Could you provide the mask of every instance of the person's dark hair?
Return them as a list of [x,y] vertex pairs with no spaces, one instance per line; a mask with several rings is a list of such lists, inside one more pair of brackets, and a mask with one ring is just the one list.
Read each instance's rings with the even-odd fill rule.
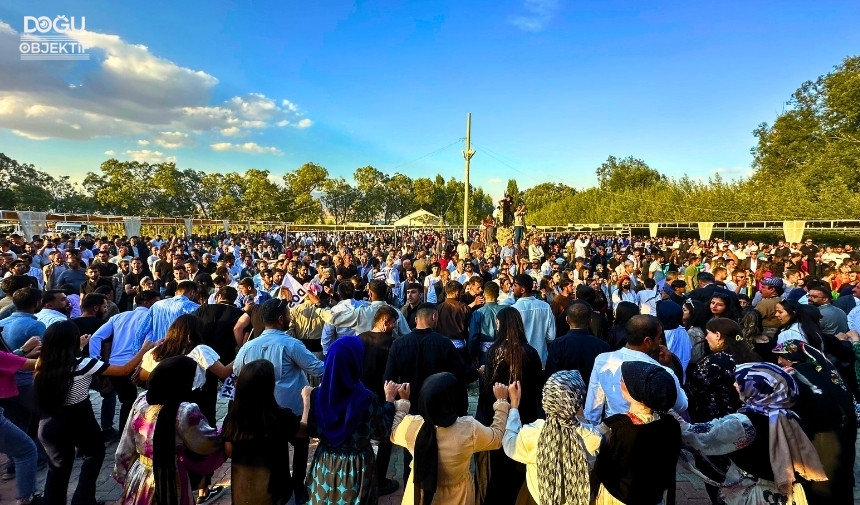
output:
[[[714,291],[712,295],[711,300],[716,298],[722,300],[726,308],[722,317],[730,319],[736,322],[739,320],[740,316],[735,303],[731,296],[726,292]],[[710,310],[710,300],[708,304],[709,312]]]
[[192,314],[185,314],[178,317],[170,326],[162,343],[153,350],[153,357],[157,363],[169,357],[181,355],[186,355],[198,345],[202,343],[202,331],[203,327],[202,323],[198,317]]
[[417,290],[422,293],[423,293],[423,287],[420,283],[414,282],[410,283],[407,283],[404,287],[404,295],[406,290],[407,291],[414,289]]
[[790,316],[789,322],[779,327],[777,335],[795,323],[799,323],[801,330],[809,343],[819,350],[822,348],[822,334],[820,326],[820,313],[817,307],[808,305],[804,305],[792,300],[782,300],[778,303]]
[[42,294],[38,289],[30,287],[26,287],[14,291],[12,295],[12,302],[17,311],[23,311],[36,308],[40,302]]
[[145,290],[140,292],[135,296],[134,301],[135,305],[140,306],[144,303],[152,300],[156,300],[160,298],[160,294],[156,291],[152,290]]
[[278,405],[274,397],[275,383],[275,370],[271,361],[264,359],[258,359],[244,365],[236,383],[234,403],[224,421],[222,435],[226,440],[235,441],[263,440],[269,437],[278,436],[285,410]]
[[81,303],[81,310],[86,311],[94,309],[104,304],[107,299],[103,294],[92,293],[87,295],[86,295]]
[[110,298],[109,296],[114,290],[112,286],[103,285],[96,288],[93,293],[102,295],[106,297],[106,298]]
[[227,283],[225,277],[220,275],[218,275],[213,278],[213,284],[216,285],[226,285]]
[[197,285],[194,281],[190,280],[185,280],[180,282],[179,282],[176,288],[176,295],[185,295],[189,297],[189,298],[193,298],[193,296],[188,296],[196,294],[198,289]]
[[368,291],[374,295],[374,299],[378,301],[384,301],[387,297],[388,291],[388,287],[384,280],[378,279],[371,279],[368,284]]
[[36,404],[40,412],[47,415],[56,414],[60,412],[71,384],[72,374],[76,359],[80,351],[80,331],[75,323],[69,320],[53,323],[47,329],[42,337],[42,344],[41,353],[36,365],[34,379],[34,392],[36,399]]
[[355,287],[352,282],[341,282],[338,284],[337,293],[341,300],[345,300],[352,299],[355,293]]
[[493,301],[497,300],[500,292],[499,284],[491,281],[484,284],[483,289],[484,294],[486,298]]
[[581,300],[573,300],[566,310],[565,314],[572,328],[589,328],[593,311],[589,304]]
[[10,293],[14,294],[17,290],[29,287],[33,287],[33,277],[26,275],[12,275],[0,281],[0,289],[8,295]]
[[585,284],[581,284],[576,287],[576,299],[583,301],[593,308],[595,308],[595,303],[597,298],[597,294],[595,289]]
[[651,278],[645,278],[643,282],[644,285],[646,289],[652,289],[656,286],[656,282]]
[[517,274],[514,278],[514,283],[515,283],[522,287],[526,294],[528,296],[532,294],[534,283],[534,278],[527,274]]
[[446,297],[450,298],[459,296],[463,291],[463,287],[461,283],[455,280],[451,280],[446,283],[444,289]]
[[741,327],[736,321],[726,318],[714,318],[709,321],[706,326],[706,330],[720,334],[726,345],[725,352],[729,353],[737,364],[761,361],[761,358],[754,352],[753,348],[743,335],[743,331]]
[[373,324],[374,326],[384,319],[399,318],[398,312],[395,308],[386,304],[384,305],[380,305],[375,314],[374,313]]
[[616,306],[615,313],[614,326],[625,326],[632,317],[640,313],[639,307],[635,303],[627,301],[622,301]]
[[676,279],[671,282],[670,285],[671,286],[673,290],[686,287],[686,283],[684,280],[680,279]]
[[238,285],[245,286],[245,287],[254,288],[254,282],[252,278],[250,277],[243,277],[238,283]]
[[43,306],[53,302],[58,294],[66,294],[65,290],[59,289],[54,290],[49,290],[45,292],[42,296],[42,302]]
[[646,338],[650,337],[653,339],[657,338],[661,332],[661,324],[658,319],[654,316],[642,314],[638,314],[629,319],[625,327],[627,338],[627,344],[637,346],[642,344]]
[[690,299],[686,299],[683,306],[687,308],[690,313],[690,315],[684,327],[688,330],[694,327],[700,328],[703,332],[705,330],[705,326],[709,320],[713,317],[711,312],[709,302],[708,304],[704,304],[698,301]]
[[712,283],[716,280],[713,274],[709,272],[702,271],[697,274],[696,278],[697,282],[703,282]]
[[[498,327],[493,344],[487,351],[487,363],[484,374],[484,389],[488,391],[492,390],[494,382],[498,381],[510,383],[522,379],[525,346],[529,344],[526,339],[522,317],[517,309],[507,306],[499,311],[496,316]],[[506,377],[499,376],[500,368],[506,368],[508,373]]]
[[225,301],[230,304],[233,305],[238,297],[238,291],[234,287],[230,286],[223,286],[216,291],[216,297],[220,297],[222,301]]
[[425,302],[417,306],[416,313],[416,319],[424,319],[429,317],[433,314],[438,312],[437,306],[431,303]]
[[832,301],[833,297],[832,292],[824,287],[817,285],[809,287],[808,291],[812,291],[814,290],[820,292],[825,299]]

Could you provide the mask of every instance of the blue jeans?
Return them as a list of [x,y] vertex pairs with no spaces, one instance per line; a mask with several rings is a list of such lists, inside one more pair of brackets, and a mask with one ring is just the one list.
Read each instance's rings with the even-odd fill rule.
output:
[[17,427],[4,416],[2,408],[0,408],[0,452],[5,454],[16,464],[15,473],[18,499],[25,499],[30,497],[34,494],[36,484],[35,480],[37,456],[36,446],[27,434]]
[[515,226],[514,229],[514,245],[518,245],[524,236],[525,228],[524,226]]

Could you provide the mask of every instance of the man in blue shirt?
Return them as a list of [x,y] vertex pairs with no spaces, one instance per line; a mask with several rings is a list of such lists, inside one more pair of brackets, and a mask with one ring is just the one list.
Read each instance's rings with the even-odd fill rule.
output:
[[[122,312],[110,318],[97,330],[92,334],[89,344],[89,353],[91,357],[108,362],[112,365],[123,366],[141,349],[136,340],[137,330],[147,316],[150,308],[160,299],[159,294],[155,291],[149,290],[138,293],[135,297],[136,308],[131,311]],[[125,423],[129,416],[132,405],[137,396],[137,388],[129,376],[114,376],[110,378],[113,388],[116,392],[116,397],[105,398],[101,409],[107,409],[113,412],[115,407],[115,398],[118,397],[121,404],[119,424],[119,433],[123,433]],[[102,343],[112,337],[109,356],[103,356]]]
[[534,281],[531,276],[524,274],[519,274],[514,277],[513,290],[516,301],[513,305],[521,314],[528,343],[537,350],[541,358],[542,363],[546,365],[547,353],[547,345],[556,337],[555,320],[550,305],[532,296]]
[[172,323],[181,315],[192,313],[199,308],[199,304],[192,300],[197,300],[197,286],[193,281],[185,280],[177,285],[175,296],[156,302],[142,319],[136,334],[135,346],[139,349],[145,339],[156,342],[163,339]]
[[[273,363],[275,371],[275,397],[279,406],[291,409],[294,413],[302,412],[303,406],[301,391],[303,387],[309,385],[305,373],[315,377],[322,376],[325,364],[306,348],[302,342],[286,333],[290,323],[289,300],[273,299],[264,303],[261,307],[261,314],[265,324],[265,330],[257,337],[251,340],[241,347],[233,363],[233,372],[239,377],[244,366],[253,360],[266,359]],[[304,489],[309,445],[309,438],[292,438],[290,442],[294,448],[292,481],[296,490]],[[302,496],[298,494],[296,502],[300,504]]]

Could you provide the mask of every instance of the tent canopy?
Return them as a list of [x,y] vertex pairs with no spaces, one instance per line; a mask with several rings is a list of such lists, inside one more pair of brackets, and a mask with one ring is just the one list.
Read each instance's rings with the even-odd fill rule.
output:
[[423,226],[430,225],[438,225],[442,220],[441,218],[423,209],[420,209],[399,219],[393,223],[394,226],[399,227]]

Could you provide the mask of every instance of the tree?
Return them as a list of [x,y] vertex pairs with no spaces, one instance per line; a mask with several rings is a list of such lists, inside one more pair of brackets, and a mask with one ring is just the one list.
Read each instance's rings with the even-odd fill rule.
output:
[[596,169],[597,176],[600,189],[615,192],[622,192],[626,190],[641,190],[665,182],[666,178],[656,170],[652,169],[643,161],[630,156],[620,160],[613,156],[609,156],[606,162]]
[[356,204],[360,197],[359,191],[346,182],[342,176],[334,179],[327,179],[324,183],[322,188],[323,192],[322,200],[325,207],[328,212],[334,219],[336,224],[344,224],[350,220],[356,209]]
[[286,188],[285,197],[287,204],[286,217],[298,223],[316,223],[322,220],[322,203],[313,195],[320,190],[323,184],[328,177],[328,171],[323,167],[312,162],[308,162],[292,172],[286,173],[283,177]]
[[387,194],[388,177],[377,169],[371,166],[366,166],[355,169],[354,176],[357,189],[361,195],[361,200],[357,203],[356,216],[357,220],[373,223],[381,216],[385,217],[387,204],[386,200]]
[[520,192],[517,183],[515,179],[509,179],[507,183],[505,194],[512,196],[514,201],[514,205],[517,205],[520,201]]

